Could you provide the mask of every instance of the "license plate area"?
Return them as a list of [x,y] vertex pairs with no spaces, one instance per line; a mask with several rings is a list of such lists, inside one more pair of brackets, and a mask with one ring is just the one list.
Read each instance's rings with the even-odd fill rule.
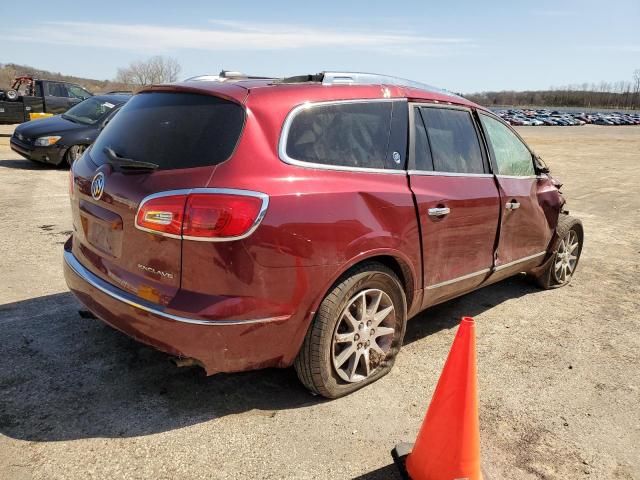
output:
[[95,205],[85,202],[81,202],[80,207],[80,214],[82,227],[84,236],[88,244],[102,253],[114,258],[118,258],[121,256],[123,232],[123,223],[120,216],[112,212]]

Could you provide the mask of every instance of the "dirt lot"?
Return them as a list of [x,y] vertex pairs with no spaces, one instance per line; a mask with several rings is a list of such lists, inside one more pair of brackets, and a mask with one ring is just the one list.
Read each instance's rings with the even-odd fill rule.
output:
[[67,171],[32,165],[8,149],[8,138],[0,137],[0,244],[3,254],[0,265],[0,479],[230,478],[397,479],[388,451],[399,441],[414,439],[451,343],[459,316],[474,315],[477,321],[483,463],[490,479],[640,479],[640,127],[584,127],[524,127],[520,131],[564,182],[569,209],[585,221],[586,243],[576,278],[568,288],[541,292],[521,278],[514,278],[425,312],[409,324],[406,341],[393,372],[381,381],[349,397],[329,402],[310,395],[299,385],[292,369],[205,377],[196,370],[175,369],[160,353],[138,344],[95,320],[79,318],[78,306],[67,290],[61,274],[62,245],[71,227],[68,212]]

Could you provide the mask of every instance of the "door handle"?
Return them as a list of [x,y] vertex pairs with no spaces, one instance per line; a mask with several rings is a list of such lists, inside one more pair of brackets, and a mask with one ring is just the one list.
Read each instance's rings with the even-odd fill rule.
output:
[[450,208],[448,207],[438,207],[434,208],[429,208],[428,211],[428,215],[431,216],[444,216],[449,214],[450,212]]
[[515,200],[513,200],[511,201],[506,203],[505,208],[508,210],[515,210],[519,208],[520,208],[520,203]]

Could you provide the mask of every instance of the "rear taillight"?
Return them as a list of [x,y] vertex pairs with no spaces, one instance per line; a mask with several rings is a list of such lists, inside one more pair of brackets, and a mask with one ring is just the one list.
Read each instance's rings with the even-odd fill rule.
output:
[[183,230],[183,237],[212,238],[225,238],[238,237],[247,233],[258,219],[262,206],[262,199],[254,196],[219,194],[190,194],[187,200]]
[[185,205],[187,199],[187,195],[163,195],[149,198],[141,205],[136,216],[136,226],[142,229],[171,236],[180,236],[182,233],[182,228]]
[[251,233],[257,226],[264,215],[268,204],[268,198],[265,194],[241,190],[223,189],[193,189],[187,193],[173,194],[168,192],[151,196],[143,201],[136,216],[136,226],[143,230],[168,236],[203,241],[222,241],[243,238]]

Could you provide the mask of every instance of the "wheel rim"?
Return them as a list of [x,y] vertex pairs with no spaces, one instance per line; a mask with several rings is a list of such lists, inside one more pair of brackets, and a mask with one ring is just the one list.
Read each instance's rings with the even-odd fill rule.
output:
[[72,161],[73,162],[74,162],[81,157],[85,149],[85,147],[84,146],[76,145],[71,148],[70,153],[70,157]]
[[567,283],[571,278],[577,264],[579,252],[579,241],[577,233],[572,229],[561,241],[555,258],[554,273],[556,281],[560,284]]
[[395,309],[392,301],[388,294],[378,289],[370,289],[359,292],[351,298],[342,313],[336,327],[332,342],[332,363],[337,374],[346,382],[354,383],[362,381],[374,373],[389,352],[394,338],[396,319]]

